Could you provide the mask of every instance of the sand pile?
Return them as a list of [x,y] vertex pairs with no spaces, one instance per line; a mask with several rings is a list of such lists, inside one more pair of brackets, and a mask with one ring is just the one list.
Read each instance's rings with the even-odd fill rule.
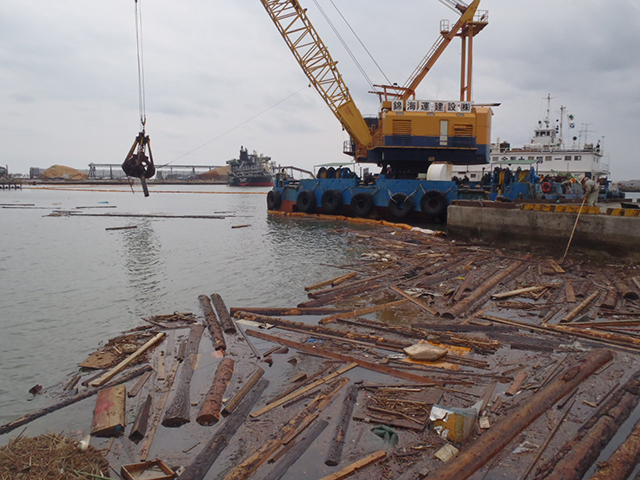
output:
[[79,180],[86,180],[90,177],[86,174],[76,169],[70,167],[59,165],[54,165],[49,168],[40,174],[39,178],[48,179],[56,179]]

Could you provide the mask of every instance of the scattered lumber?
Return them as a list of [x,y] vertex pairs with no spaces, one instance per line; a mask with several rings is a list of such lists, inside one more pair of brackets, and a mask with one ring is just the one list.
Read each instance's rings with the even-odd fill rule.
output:
[[346,363],[356,363],[363,368],[412,381],[420,384],[443,385],[445,382],[441,380],[436,380],[395,369],[387,366],[338,353],[314,347],[279,337],[252,330],[247,330],[247,334],[259,338],[288,346],[312,355],[316,355],[342,361]]
[[577,364],[568,368],[545,387],[528,399],[516,406],[508,416],[494,425],[463,450],[456,458],[456,462],[449,462],[429,476],[436,480],[448,480],[454,478],[458,480],[464,480],[468,478],[496,455],[529,425],[564,396],[569,393],[602,366],[614,358],[610,350],[595,350],[587,356],[583,356]]
[[418,298],[407,293],[396,286],[392,286],[391,289],[392,290],[418,306],[422,309],[433,315],[438,315],[438,311],[428,305],[424,302]]
[[237,393],[227,402],[223,408],[221,413],[225,417],[231,414],[239,404],[255,386],[263,375],[265,371],[261,368],[259,366],[249,379]]
[[166,410],[161,424],[166,427],[177,427],[190,422],[190,390],[191,380],[193,375],[200,342],[205,329],[204,325],[200,324],[196,324],[191,327],[188,339],[186,343],[186,353],[183,362],[173,401]]
[[153,370],[151,366],[147,365],[134,371],[128,373],[116,380],[106,385],[94,388],[82,393],[66,399],[60,402],[30,414],[24,416],[10,423],[0,426],[0,435],[7,433],[21,426],[29,423],[48,414],[74,404],[80,401],[95,395],[102,390],[117,385],[123,384],[147,372]]
[[123,435],[126,423],[125,419],[126,389],[125,385],[118,385],[98,392],[91,428],[91,436],[106,437]]
[[203,311],[206,325],[209,330],[215,350],[226,350],[226,343],[222,329],[213,310],[210,298],[205,295],[200,295],[198,298]]
[[221,414],[223,396],[231,380],[234,368],[234,360],[229,357],[225,357],[220,362],[217,367],[214,379],[211,387],[203,400],[201,408],[196,420],[201,425],[212,425],[220,420]]
[[162,340],[167,335],[163,332],[160,332],[142,346],[135,352],[110,370],[102,375],[97,379],[89,383],[90,386],[97,387],[104,384],[124,369],[148,350]]
[[337,313],[333,315],[322,318],[320,321],[321,324],[331,323],[337,321],[369,314],[408,303],[409,301],[408,299],[404,299],[398,301],[390,302],[378,305],[371,307],[361,309]]
[[310,416],[319,412],[327,406],[333,398],[350,380],[343,378],[342,377],[326,388],[310,402],[308,406],[295,416],[289,422],[276,432],[274,437],[263,444],[260,448],[241,463],[230,471],[224,478],[224,480],[243,480],[248,478],[272,455],[282,446],[283,440],[292,432],[296,431],[306,420]]
[[265,379],[261,379],[239,404],[237,408],[231,413],[224,423],[213,435],[211,439],[190,465],[186,467],[185,471],[180,475],[180,480],[202,480],[219,456],[228,445],[235,434],[245,421],[250,411],[268,386],[269,382]]
[[333,279],[328,280],[309,286],[305,287],[305,291],[317,290],[318,289],[324,287],[328,285],[335,286],[345,282],[352,278],[356,277],[359,274],[356,272],[350,272],[350,273],[343,275]]
[[263,308],[253,307],[230,307],[230,314],[234,317],[236,312],[241,311],[265,315],[280,316],[292,316],[315,315],[332,315],[350,312],[350,309],[332,308],[301,308],[293,307],[273,308],[267,307]]

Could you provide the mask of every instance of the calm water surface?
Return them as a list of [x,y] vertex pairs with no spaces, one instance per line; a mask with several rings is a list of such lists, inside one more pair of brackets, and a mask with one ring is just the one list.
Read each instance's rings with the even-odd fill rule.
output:
[[[342,224],[267,217],[265,193],[268,189],[244,189],[221,186],[153,186],[147,199],[138,190],[134,195],[125,187],[81,187],[74,188],[41,189],[27,188],[21,191],[0,191],[0,204],[14,206],[0,208],[2,222],[0,260],[0,425],[41,407],[39,399],[29,402],[28,390],[37,383],[47,387],[64,381],[98,345],[123,331],[141,324],[140,317],[177,312],[200,312],[197,296],[201,294],[220,293],[228,306],[291,306],[306,300],[303,286],[340,275],[344,271],[320,264],[338,265],[350,262],[360,254],[346,240]],[[117,208],[83,208],[82,212],[88,214],[121,213],[187,215],[228,215],[223,219],[181,219],[85,217],[48,217],[55,210],[75,210],[79,207],[106,207]],[[136,225],[135,229],[109,231],[105,228]],[[17,207],[16,204],[34,204],[34,207]],[[233,225],[251,225],[245,228],[232,229]]]

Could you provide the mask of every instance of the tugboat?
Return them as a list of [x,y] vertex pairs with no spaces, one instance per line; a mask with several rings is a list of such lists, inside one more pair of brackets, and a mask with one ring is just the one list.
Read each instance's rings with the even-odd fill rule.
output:
[[255,151],[251,154],[248,153],[247,149],[241,146],[239,158],[230,160],[226,162],[230,167],[230,171],[228,177],[228,186],[258,187],[268,187],[274,185],[273,176],[275,165],[268,156],[258,155]]

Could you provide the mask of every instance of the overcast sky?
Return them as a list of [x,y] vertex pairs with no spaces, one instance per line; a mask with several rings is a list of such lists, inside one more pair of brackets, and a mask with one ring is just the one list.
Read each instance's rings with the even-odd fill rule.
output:
[[[241,145],[269,156],[280,164],[310,168],[316,164],[348,159],[341,152],[345,134],[331,112],[312,88],[258,0],[142,0],[147,126],[156,163],[220,165],[237,156]],[[17,173],[28,173],[28,168],[62,164],[85,170],[89,163],[121,163],[139,129],[134,0],[119,0],[80,2],[68,0],[3,0],[0,10],[0,164]],[[489,11],[489,26],[475,38],[473,101],[501,103],[494,111],[492,138],[509,141],[514,147],[528,142],[536,123],[545,115],[547,94],[552,94],[551,118],[558,118],[561,104],[575,117],[576,130],[565,134],[565,141],[586,125],[588,142],[602,140],[614,181],[640,177],[638,149],[631,146],[640,131],[640,3],[636,0],[482,0],[480,8]],[[374,83],[404,83],[438,36],[440,19],[456,20],[457,14],[436,0],[332,0],[384,72],[383,76],[342,20],[330,0],[317,0],[341,33]],[[375,114],[379,105],[376,98],[312,0],[300,0],[333,56],[362,114]],[[419,99],[458,99],[460,43],[455,40],[419,87]]]

